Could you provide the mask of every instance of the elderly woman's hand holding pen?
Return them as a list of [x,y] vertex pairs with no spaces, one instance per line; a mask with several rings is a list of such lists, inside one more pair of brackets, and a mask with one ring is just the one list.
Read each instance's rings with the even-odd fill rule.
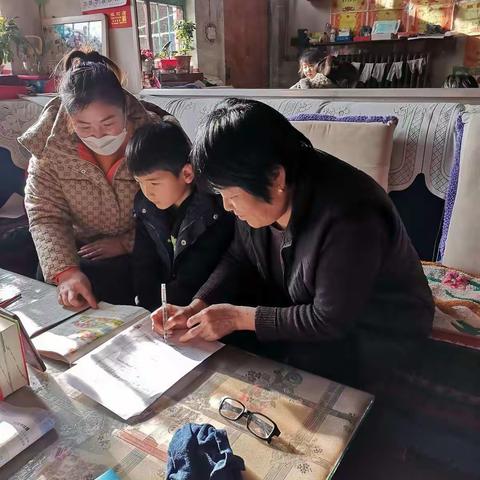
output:
[[255,308],[226,304],[222,304],[209,306],[200,299],[194,299],[190,305],[183,307],[171,305],[167,305],[168,319],[163,329],[163,315],[162,308],[157,309],[152,315],[153,330],[162,335],[167,334],[174,330],[185,330],[179,340],[183,342],[187,342],[197,337],[209,341],[215,341],[237,330],[255,330]]

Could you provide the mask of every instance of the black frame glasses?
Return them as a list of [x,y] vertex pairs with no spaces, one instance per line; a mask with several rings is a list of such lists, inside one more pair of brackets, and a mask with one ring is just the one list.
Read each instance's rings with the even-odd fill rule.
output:
[[[229,397],[224,397],[221,402],[218,409],[220,415],[224,418],[231,421],[239,421],[242,417],[246,417],[246,426],[249,432],[258,438],[267,441],[269,444],[274,436],[279,436],[281,433],[275,422],[267,416],[258,412],[253,412],[248,410],[243,403],[236,399]],[[252,424],[260,425],[263,423],[264,426],[271,426],[269,433],[264,436],[257,434]],[[226,415],[226,411],[227,411],[234,415]],[[230,408],[225,408],[228,404]]]

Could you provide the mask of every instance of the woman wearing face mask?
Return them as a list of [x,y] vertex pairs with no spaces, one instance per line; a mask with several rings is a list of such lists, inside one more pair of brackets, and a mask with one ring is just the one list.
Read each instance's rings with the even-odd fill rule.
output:
[[97,299],[115,303],[133,303],[133,298],[129,254],[132,250],[134,238],[133,199],[139,187],[127,169],[124,157],[124,150],[132,133],[143,124],[162,120],[177,121],[157,107],[141,103],[122,88],[119,69],[112,61],[95,52],[74,51],[66,57],[58,96],[46,106],[39,119],[18,141],[33,155],[29,165],[25,201],[32,235],[36,246],[43,278],[48,282],[58,285],[59,302],[68,307],[97,306]]

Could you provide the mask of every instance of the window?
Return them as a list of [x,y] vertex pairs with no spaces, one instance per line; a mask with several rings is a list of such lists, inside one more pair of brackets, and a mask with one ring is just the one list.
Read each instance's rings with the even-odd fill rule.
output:
[[151,49],[155,54],[159,53],[162,48],[168,41],[172,41],[169,51],[178,50],[178,46],[176,42],[173,25],[178,20],[182,20],[184,16],[184,4],[183,0],[136,0],[137,15],[138,21],[138,30],[140,49]]

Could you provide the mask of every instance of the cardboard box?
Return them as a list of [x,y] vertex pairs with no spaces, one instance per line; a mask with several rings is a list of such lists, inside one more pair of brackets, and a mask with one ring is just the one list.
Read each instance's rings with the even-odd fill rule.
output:
[[0,316],[0,400],[6,397],[23,386],[28,385],[28,376],[19,329],[17,323]]

